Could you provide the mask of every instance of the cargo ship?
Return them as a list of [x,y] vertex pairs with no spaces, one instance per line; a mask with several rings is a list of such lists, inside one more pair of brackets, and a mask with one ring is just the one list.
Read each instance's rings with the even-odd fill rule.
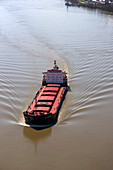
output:
[[32,102],[26,111],[23,112],[25,120],[25,123],[31,125],[31,126],[44,127],[48,127],[53,125],[57,123],[58,116],[61,106],[66,94],[67,90],[67,76],[65,71],[60,70],[58,66],[56,64],[56,59],[54,62],[54,67],[46,72],[43,72],[43,76],[42,85],[40,89],[36,94]]

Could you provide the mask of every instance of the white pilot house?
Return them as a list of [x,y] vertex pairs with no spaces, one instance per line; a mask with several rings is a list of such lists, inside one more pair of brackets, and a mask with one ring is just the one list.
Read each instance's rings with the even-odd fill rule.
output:
[[48,72],[43,72],[44,76],[43,75],[43,80],[42,84],[44,85],[48,83],[59,83],[63,85],[66,85],[67,83],[67,78],[66,74],[68,73],[61,71],[63,70],[59,70],[59,68],[56,64],[56,61],[54,61],[54,65],[53,69],[46,71]]

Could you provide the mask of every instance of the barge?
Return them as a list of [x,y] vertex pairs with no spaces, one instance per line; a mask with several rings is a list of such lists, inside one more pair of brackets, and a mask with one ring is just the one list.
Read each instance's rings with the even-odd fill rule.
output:
[[26,111],[23,112],[25,120],[25,123],[31,125],[31,126],[42,127],[48,127],[53,125],[56,124],[58,117],[59,111],[61,107],[63,101],[65,97],[67,90],[67,76],[65,71],[60,70],[58,66],[56,65],[56,61],[54,61],[54,65],[53,69],[49,70],[46,71],[48,72],[43,72],[43,76],[42,85],[40,89],[36,94],[32,102]]

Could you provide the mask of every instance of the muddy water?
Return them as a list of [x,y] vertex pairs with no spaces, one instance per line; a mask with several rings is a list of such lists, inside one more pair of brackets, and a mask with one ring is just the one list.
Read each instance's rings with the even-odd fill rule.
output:
[[[21,170],[54,170],[100,170],[113,169],[113,87],[113,15],[104,12],[82,8],[65,8],[63,0],[27,0],[1,0],[0,3],[0,170],[14,169]],[[55,58],[60,68],[68,72],[69,85],[71,90],[67,95],[59,115],[58,123],[53,127],[41,131],[37,131],[25,125],[22,113],[31,102],[36,92],[41,87],[42,72],[52,67],[52,63]]]

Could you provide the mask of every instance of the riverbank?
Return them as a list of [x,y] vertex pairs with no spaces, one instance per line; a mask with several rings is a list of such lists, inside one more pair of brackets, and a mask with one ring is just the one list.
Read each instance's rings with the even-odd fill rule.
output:
[[94,1],[88,2],[89,1],[75,0],[66,0],[66,1],[65,5],[68,6],[79,6],[80,8],[80,6],[96,9],[100,9],[111,12],[113,13],[113,3],[107,3],[107,4],[104,2],[95,1],[94,3]]

